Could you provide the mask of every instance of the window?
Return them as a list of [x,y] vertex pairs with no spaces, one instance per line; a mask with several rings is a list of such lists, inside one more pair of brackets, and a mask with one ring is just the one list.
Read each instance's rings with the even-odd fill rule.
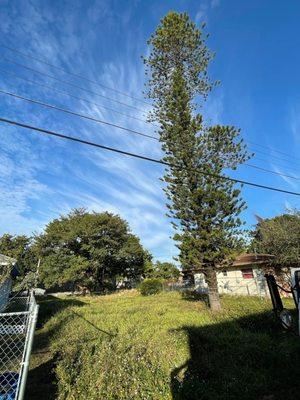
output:
[[242,275],[244,279],[252,279],[254,277],[252,268],[248,268],[250,269],[242,269],[241,272],[242,270]]
[[227,276],[227,270],[223,270],[225,271],[221,271],[223,272],[223,276]]

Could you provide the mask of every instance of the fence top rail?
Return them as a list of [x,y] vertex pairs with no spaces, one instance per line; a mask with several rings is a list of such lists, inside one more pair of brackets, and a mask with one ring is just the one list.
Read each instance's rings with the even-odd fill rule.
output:
[[31,311],[24,311],[22,312],[2,312],[0,313],[0,317],[11,316],[22,315],[26,315],[31,313]]

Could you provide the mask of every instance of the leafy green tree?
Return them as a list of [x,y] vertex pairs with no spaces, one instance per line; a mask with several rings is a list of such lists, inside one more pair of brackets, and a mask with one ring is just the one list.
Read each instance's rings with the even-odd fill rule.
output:
[[281,215],[268,219],[260,219],[253,234],[253,239],[251,245],[251,250],[261,253],[266,253],[274,255],[275,257],[272,265],[280,272],[282,269],[297,265],[298,266],[300,262],[300,211],[295,210],[294,212]]
[[37,261],[37,257],[34,248],[32,238],[25,235],[17,235],[3,234],[0,238],[0,253],[12,258],[16,259],[20,271],[21,277],[22,277],[32,271],[36,271]]
[[161,262],[157,261],[155,265],[156,275],[157,278],[161,278],[167,280],[178,280],[180,273],[179,269],[173,263],[167,262]]
[[144,274],[147,278],[160,278],[166,280],[178,280],[179,276],[180,276],[180,272],[176,265],[170,262],[161,262],[157,261],[155,264],[149,263],[151,264],[147,264],[147,267]]
[[227,170],[232,170],[249,158],[244,144],[239,135],[240,131],[233,127],[220,125],[208,127],[204,125],[202,116],[197,110],[196,100],[206,98],[213,85],[206,74],[212,54],[207,47],[201,30],[196,27],[186,14],[170,12],[162,19],[160,24],[148,42],[151,49],[149,56],[144,59],[149,79],[148,84],[148,95],[153,101],[153,110],[150,115],[150,120],[157,122],[161,126],[158,130],[165,155],[163,160],[171,166],[167,167],[163,180],[167,183],[165,190],[168,202],[169,215],[177,232],[174,237],[180,250],[179,258],[184,268],[203,268],[208,285],[211,309],[219,309],[220,305],[216,274],[216,266],[229,260],[236,247],[242,222],[239,217],[240,212],[246,207],[240,196],[240,190],[232,181],[225,179]]
[[138,238],[131,233],[127,223],[118,216],[107,212],[99,213],[90,213],[83,209],[76,209],[67,215],[54,220],[47,225],[43,234],[36,238],[36,244],[42,259],[40,276],[46,287],[71,283],[82,288],[94,289],[103,286],[106,280],[112,280],[119,276],[131,278],[139,277],[143,271],[147,254],[141,245]]

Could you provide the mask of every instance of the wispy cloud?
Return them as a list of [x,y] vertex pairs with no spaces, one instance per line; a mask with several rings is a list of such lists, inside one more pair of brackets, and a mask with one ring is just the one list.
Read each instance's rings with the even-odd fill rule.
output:
[[[159,179],[163,172],[162,167],[119,155],[32,133],[0,126],[1,141],[7,146],[0,151],[2,173],[0,203],[2,209],[1,232],[26,233],[42,229],[45,223],[72,208],[82,206],[94,211],[108,211],[119,214],[128,221],[133,232],[141,237],[142,243],[156,254],[168,259],[177,252],[171,239],[172,229],[166,215],[165,199]],[[80,11],[62,14],[50,6],[39,9],[31,3],[20,14],[20,6],[16,3],[6,3],[10,10],[4,23],[0,28],[0,32],[11,39],[11,45],[72,71],[81,73],[90,79],[99,81],[105,86],[141,97],[144,83],[144,71],[135,47],[111,59],[103,60],[98,45],[106,45],[104,38],[100,41],[94,32],[99,32],[99,20],[104,22],[106,29],[119,29],[115,13],[107,2],[91,2],[86,8],[86,17],[83,21]],[[3,109],[6,116],[51,129],[78,136],[100,143],[156,158],[160,158],[162,154],[157,141],[52,111],[7,99],[3,103]],[[56,83],[48,79],[17,69],[19,74],[61,89],[128,114],[144,119],[149,109],[147,105],[92,84],[78,80],[42,64],[13,54],[9,56],[43,71],[80,84],[91,91],[116,99],[140,110],[107,101],[99,96]],[[154,126],[128,118],[82,101],[77,101],[34,86],[27,85],[14,79],[3,79],[2,84],[23,94],[74,109],[80,112],[142,132],[155,134]],[[12,23],[18,14],[18,24]],[[121,23],[126,24],[127,15]]]
[[294,106],[293,106],[290,111],[290,115],[289,120],[290,124],[290,128],[292,132],[294,141],[298,146],[300,143],[300,109]]
[[210,12],[214,9],[220,5],[220,0],[205,0],[203,1],[202,1],[199,7],[195,17],[195,21],[198,25],[204,22],[206,22],[208,21]]
[[297,182],[291,178],[290,179],[287,175],[286,177],[286,172],[280,168],[278,166],[271,163],[272,168],[276,173],[281,174],[280,177],[280,178],[295,190],[298,190],[299,188],[299,184],[295,183]]

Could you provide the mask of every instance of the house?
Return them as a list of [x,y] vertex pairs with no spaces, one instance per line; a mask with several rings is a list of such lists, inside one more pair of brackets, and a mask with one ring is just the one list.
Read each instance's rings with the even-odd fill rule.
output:
[[0,312],[2,312],[6,305],[8,301],[9,295],[11,291],[12,285],[12,278],[16,277],[19,273],[19,271],[15,259],[8,257],[0,253]]
[[[236,295],[243,295],[264,296],[268,295],[268,291],[264,275],[265,273],[262,267],[267,266],[270,261],[275,257],[269,254],[241,254],[233,261],[231,265],[225,268],[219,267],[217,271],[217,277],[219,293],[222,293]],[[186,276],[191,278],[194,280],[195,288],[199,293],[207,293],[207,285],[203,271],[202,269],[183,270]]]

